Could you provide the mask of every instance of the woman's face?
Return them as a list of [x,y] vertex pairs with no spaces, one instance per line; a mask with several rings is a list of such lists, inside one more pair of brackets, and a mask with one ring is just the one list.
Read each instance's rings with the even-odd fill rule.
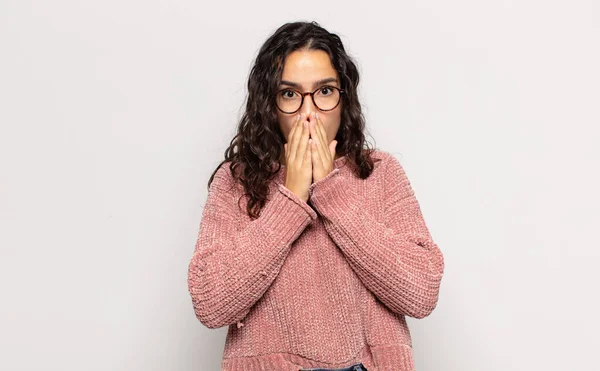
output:
[[[327,85],[342,88],[336,71],[332,65],[328,54],[321,50],[301,50],[290,53],[286,58],[282,74],[281,83],[277,91],[288,88],[304,93],[308,92],[312,92],[321,87]],[[327,147],[335,137],[340,126],[342,102],[334,109],[330,111],[322,111],[315,106],[309,95],[306,95],[301,107],[296,113],[290,114],[284,113],[276,109],[280,128],[287,142],[289,142],[289,134],[299,113],[304,113],[309,122],[313,119],[308,115],[312,112],[317,112],[326,132],[327,138]]]

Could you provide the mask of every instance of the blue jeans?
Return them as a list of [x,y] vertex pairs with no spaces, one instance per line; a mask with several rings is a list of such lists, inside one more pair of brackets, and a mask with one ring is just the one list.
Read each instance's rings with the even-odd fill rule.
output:
[[301,371],[368,371],[362,363],[358,363],[344,368],[333,369],[319,368],[311,368],[307,369],[303,368],[299,370]]

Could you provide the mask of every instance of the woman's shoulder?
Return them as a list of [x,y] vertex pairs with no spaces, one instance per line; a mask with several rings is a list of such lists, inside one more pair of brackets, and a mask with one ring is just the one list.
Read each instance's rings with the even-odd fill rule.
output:
[[239,182],[237,181],[237,177],[234,176],[234,172],[239,174],[239,169],[237,166],[232,169],[231,167],[232,161],[228,160],[220,163],[214,172],[212,181],[210,185],[210,189],[215,189],[221,191],[230,192],[234,190],[235,188],[240,186]]
[[372,153],[371,157],[372,157],[375,164],[373,172],[374,178],[386,178],[386,180],[403,180],[406,178],[406,174],[400,160],[400,156],[392,152],[379,149],[375,149]]
[[376,148],[371,152],[371,157],[373,160],[376,170],[378,167],[380,171],[389,168],[390,165],[394,167],[394,163],[399,164],[398,158],[392,153],[388,151]]
[[389,154],[389,153],[383,150],[378,148],[374,148],[371,153],[371,157],[374,161],[376,163],[383,161]]

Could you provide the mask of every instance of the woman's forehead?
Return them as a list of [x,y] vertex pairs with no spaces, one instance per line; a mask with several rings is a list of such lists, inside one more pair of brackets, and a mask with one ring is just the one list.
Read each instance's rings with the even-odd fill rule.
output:
[[329,56],[326,52],[319,50],[309,50],[307,51],[296,51],[289,54],[285,61],[281,80],[291,82],[290,86],[299,85],[306,87],[311,87],[328,78],[337,78],[337,74],[330,60]]
[[303,66],[317,64],[331,64],[331,61],[329,57],[328,53],[322,50],[297,50],[290,53],[285,59],[285,66],[296,65]]

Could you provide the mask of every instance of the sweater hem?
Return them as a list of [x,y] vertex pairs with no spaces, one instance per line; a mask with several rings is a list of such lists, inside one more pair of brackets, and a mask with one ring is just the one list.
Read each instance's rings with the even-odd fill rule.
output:
[[222,360],[221,371],[298,371],[304,368],[343,368],[361,362],[370,371],[414,371],[414,363],[412,351],[412,347],[407,344],[386,344],[382,345],[367,345],[361,350],[357,356],[343,362],[331,363],[313,360],[296,354],[280,352],[281,353],[272,353],[254,356],[249,356],[225,358]]

